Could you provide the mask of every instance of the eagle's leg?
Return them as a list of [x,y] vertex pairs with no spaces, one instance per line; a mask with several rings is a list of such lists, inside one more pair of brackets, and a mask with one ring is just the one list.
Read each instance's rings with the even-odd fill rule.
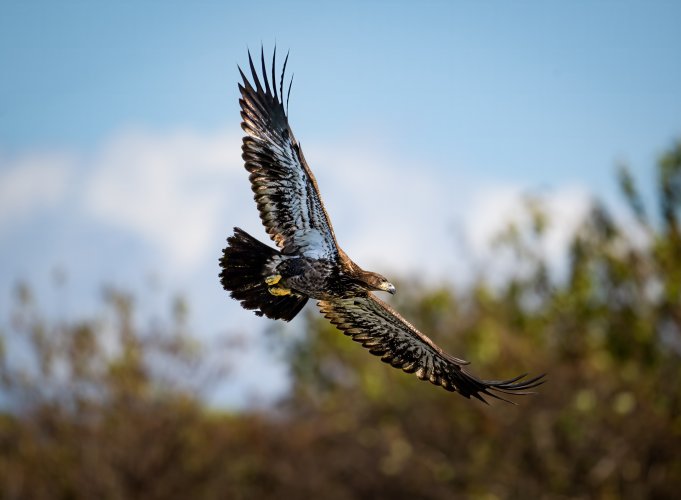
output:
[[291,290],[280,286],[276,286],[281,280],[283,275],[277,274],[275,275],[271,275],[265,278],[265,283],[269,286],[268,290],[272,295],[279,296],[291,295]]
[[292,282],[301,277],[310,270],[310,263],[305,259],[296,257],[286,259],[277,265],[275,269],[270,270],[271,274],[265,277],[265,282],[268,286],[269,293],[275,296],[284,296],[292,294],[291,288]]
[[279,274],[275,274],[277,275],[272,275],[265,278],[265,283],[270,286],[276,285],[282,278],[283,277]]

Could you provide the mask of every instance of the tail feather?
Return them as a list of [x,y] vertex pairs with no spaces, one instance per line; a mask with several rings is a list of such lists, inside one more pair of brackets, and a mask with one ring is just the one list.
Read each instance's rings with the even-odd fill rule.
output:
[[301,310],[307,301],[307,297],[296,294],[281,296],[275,296],[270,293],[264,280],[267,274],[265,264],[280,253],[276,250],[266,245],[239,228],[234,228],[234,234],[227,239],[228,245],[223,251],[223,255],[219,261],[221,269],[220,278],[223,288],[230,292],[231,297],[241,302],[242,307],[255,311],[256,315],[289,321]]

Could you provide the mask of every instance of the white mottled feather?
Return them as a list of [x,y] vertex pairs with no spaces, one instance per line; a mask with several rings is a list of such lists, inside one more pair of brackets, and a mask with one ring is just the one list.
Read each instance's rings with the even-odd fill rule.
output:
[[[264,85],[249,58],[253,85],[242,72],[243,84],[239,86],[242,95],[241,104],[242,127],[247,134],[243,141],[242,150],[246,168],[251,173],[250,180],[262,222],[271,238],[282,250],[283,254],[338,260],[339,252],[331,224],[322,202],[316,181],[289,126],[286,114],[275,89],[269,86],[263,61],[262,73]],[[276,82],[272,66],[272,81]]]

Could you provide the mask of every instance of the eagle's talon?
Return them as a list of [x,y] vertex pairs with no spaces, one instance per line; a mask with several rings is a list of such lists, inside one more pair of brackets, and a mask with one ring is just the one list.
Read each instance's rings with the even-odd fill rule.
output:
[[283,296],[290,295],[292,290],[284,288],[280,287],[271,287],[269,288],[268,289],[269,293],[275,296]]
[[270,286],[275,285],[281,280],[282,276],[279,274],[275,275],[272,275],[265,278],[265,283]]

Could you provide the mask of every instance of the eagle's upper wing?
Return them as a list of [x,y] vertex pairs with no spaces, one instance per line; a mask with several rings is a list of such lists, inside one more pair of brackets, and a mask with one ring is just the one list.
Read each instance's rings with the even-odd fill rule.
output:
[[509,394],[527,394],[526,390],[536,387],[544,382],[543,375],[524,381],[520,381],[525,375],[502,381],[491,381],[481,380],[464,370],[462,366],[469,363],[446,353],[430,339],[421,333],[385,303],[370,293],[365,296],[329,301],[321,301],[317,303],[323,314],[344,333],[367,348],[374,355],[381,356],[381,360],[408,373],[415,373],[418,378],[440,386],[449,391],[456,391],[468,399],[472,396],[485,402],[484,395],[508,401],[493,392]]
[[300,254],[316,258],[334,258],[338,256],[338,248],[330,221],[323,205],[315,179],[304,158],[299,144],[293,136],[283,104],[283,83],[288,55],[284,63],[278,93],[275,76],[276,48],[271,69],[272,85],[268,79],[264,56],[261,50],[262,84],[249,53],[249,62],[253,85],[239,68],[244,84],[239,84],[242,127],[248,135],[244,137],[242,148],[246,169],[250,172],[250,180],[262,222],[271,238],[282,250],[284,254]]

